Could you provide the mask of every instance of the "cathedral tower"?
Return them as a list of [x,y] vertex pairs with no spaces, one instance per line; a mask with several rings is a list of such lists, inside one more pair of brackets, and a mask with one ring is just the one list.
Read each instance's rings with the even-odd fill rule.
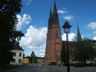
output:
[[56,5],[56,1],[54,4],[54,9],[53,14],[51,9],[50,8],[50,13],[48,23],[48,31],[47,36],[46,47],[45,60],[46,63],[54,62],[59,63],[60,61],[60,56],[62,44],[61,35],[61,30],[59,24],[58,15]]

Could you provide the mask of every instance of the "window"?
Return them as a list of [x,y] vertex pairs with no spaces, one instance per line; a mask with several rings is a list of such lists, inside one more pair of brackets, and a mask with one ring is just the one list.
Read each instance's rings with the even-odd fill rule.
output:
[[15,62],[15,59],[12,59],[12,62]]
[[19,63],[21,63],[21,59],[19,59]]
[[21,53],[19,53],[19,56],[21,56]]
[[17,53],[13,52],[13,56],[16,56],[16,54]]

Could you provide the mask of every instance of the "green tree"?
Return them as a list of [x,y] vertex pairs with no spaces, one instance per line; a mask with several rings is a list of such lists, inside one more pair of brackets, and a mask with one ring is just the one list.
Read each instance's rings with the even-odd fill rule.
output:
[[67,57],[66,46],[66,42],[62,41],[62,45],[61,52],[61,60],[65,65],[67,63],[67,59],[66,55]]
[[93,41],[90,40],[86,38],[84,39],[83,39],[79,41],[78,40],[74,42],[74,44],[72,50],[72,55],[74,60],[77,61],[82,62],[86,62],[86,60],[93,60],[96,56],[95,57],[96,53],[96,49],[92,47],[94,46],[94,45]]
[[30,58],[30,63],[35,63],[36,61],[36,57],[34,51],[32,51]]
[[1,56],[0,61],[0,65],[3,66],[4,66],[9,63],[12,58],[12,55],[10,51],[12,50],[16,41],[14,40],[16,39],[18,35],[16,36],[15,34],[19,33],[21,34],[19,35],[24,34],[19,31],[17,33],[16,28],[17,27],[15,27],[18,21],[16,15],[18,13],[20,13],[22,5],[21,4],[21,0],[0,0],[0,58]]

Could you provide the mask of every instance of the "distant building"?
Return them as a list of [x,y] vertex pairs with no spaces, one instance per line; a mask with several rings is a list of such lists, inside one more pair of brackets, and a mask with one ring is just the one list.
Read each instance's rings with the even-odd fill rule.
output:
[[24,50],[18,45],[20,44],[17,44],[13,47],[15,48],[11,51],[13,54],[13,60],[9,63],[12,64],[17,65],[21,65],[23,60],[23,56]]
[[44,57],[36,57],[36,63],[44,63]]
[[[28,64],[33,62],[31,62],[31,57],[29,56],[25,57],[23,59],[23,64]],[[36,57],[35,60],[36,61],[32,63],[43,63],[44,63],[44,57]]]
[[23,60],[23,64],[29,64],[29,57],[24,57]]

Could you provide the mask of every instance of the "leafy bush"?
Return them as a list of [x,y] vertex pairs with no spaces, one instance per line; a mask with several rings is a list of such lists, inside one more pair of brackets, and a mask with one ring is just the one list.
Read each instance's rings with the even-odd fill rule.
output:
[[56,62],[50,62],[49,66],[50,65],[56,65]]

